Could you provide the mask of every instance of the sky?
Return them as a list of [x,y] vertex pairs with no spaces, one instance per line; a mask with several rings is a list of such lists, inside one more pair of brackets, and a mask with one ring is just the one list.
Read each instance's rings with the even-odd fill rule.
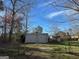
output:
[[[53,27],[56,25],[57,26],[58,26],[61,31],[63,31],[67,29],[70,28],[70,24],[67,19],[69,19],[64,14],[70,12],[71,10],[63,10],[63,8],[59,9],[58,11],[56,8],[48,4],[51,3],[53,0],[38,0],[38,2],[37,2],[38,4],[31,10],[30,14],[31,14],[31,16],[33,16],[33,17],[31,17],[29,18],[29,27],[32,29],[33,27],[36,27],[40,25],[41,27],[43,27],[44,30],[44,32],[49,33],[50,35],[51,31],[53,31],[54,28]],[[34,16],[33,15],[34,15]]]
[[[65,14],[70,14],[75,12],[72,10],[68,10],[70,9],[65,10],[62,8],[56,8],[50,5],[48,5],[54,1],[55,0],[32,0],[37,4],[33,6],[30,11],[29,14],[28,22],[29,30],[32,31],[33,29],[34,28],[38,26],[41,26],[43,28],[43,32],[51,34],[51,33],[54,29],[55,25],[56,26],[61,30],[59,31],[64,31],[70,28],[71,26],[68,20],[68,16],[67,18]],[[8,5],[10,4],[6,2],[9,0],[5,0],[6,4]],[[1,11],[0,14],[1,15],[3,15]]]

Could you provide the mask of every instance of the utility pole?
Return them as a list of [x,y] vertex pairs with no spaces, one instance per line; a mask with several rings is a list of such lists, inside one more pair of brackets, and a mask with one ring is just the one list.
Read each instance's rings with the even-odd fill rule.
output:
[[29,12],[31,8],[30,3],[28,3],[26,7],[26,14],[25,12],[26,20],[26,26],[25,35],[25,39],[27,39],[27,35],[28,29],[28,22]]
[[7,12],[7,8],[5,8],[5,13],[4,24],[4,39],[6,40],[7,35],[6,32],[7,28],[5,27],[7,26],[6,19]]
[[69,29],[70,34],[69,32],[70,37],[68,45],[69,45],[69,52],[71,52],[71,48],[72,50],[71,45],[71,39],[73,38],[71,38],[73,34],[72,29]]

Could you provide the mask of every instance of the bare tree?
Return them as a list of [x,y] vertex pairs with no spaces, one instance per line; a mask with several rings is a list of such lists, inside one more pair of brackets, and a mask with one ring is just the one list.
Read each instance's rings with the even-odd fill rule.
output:
[[[71,12],[67,13],[70,14],[68,17],[69,18],[69,21],[71,24],[77,24],[78,21],[79,21],[79,19],[76,19],[76,17],[73,17],[77,15],[77,17],[79,16],[79,0],[55,0],[51,3],[51,5],[58,8],[61,8],[63,10],[63,9],[66,9],[66,10],[71,10]],[[70,48],[71,49],[71,45],[69,41],[69,52],[71,52]],[[73,11],[76,11],[72,14]],[[71,13],[71,14],[70,13]]]
[[79,0],[54,0],[51,4],[52,6],[65,8],[66,9],[70,9],[78,12],[79,10]]
[[[24,17],[22,18],[27,17],[28,17],[27,14],[29,13],[28,9],[32,7],[29,5],[33,4],[29,2],[31,1],[25,0],[27,1],[23,0],[9,0],[7,1],[10,5],[11,6],[5,5],[5,9],[7,9],[6,13],[7,11],[7,16],[9,13],[10,17],[10,21],[9,19],[10,23],[9,32],[9,41],[13,40],[12,39],[12,35],[14,31],[15,25],[15,21],[16,23],[15,19],[16,20],[16,15],[17,15],[21,14],[20,15]],[[18,22],[17,27],[18,25],[17,29],[18,27],[19,29],[19,22],[20,20],[17,21]],[[6,32],[6,22],[5,24],[5,34]],[[6,16],[5,18],[7,18]],[[17,18],[19,19],[21,18]],[[26,11],[27,11],[27,12],[26,13]],[[25,14],[26,14],[26,15],[25,16]],[[9,18],[9,17],[8,16],[8,18]]]

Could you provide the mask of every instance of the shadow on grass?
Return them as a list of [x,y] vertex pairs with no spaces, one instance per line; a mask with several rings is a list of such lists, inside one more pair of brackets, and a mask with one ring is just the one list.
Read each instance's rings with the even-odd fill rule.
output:
[[20,55],[16,56],[10,56],[10,59],[47,59],[49,58],[38,56],[30,56],[26,55],[28,56],[23,55],[19,56]]
[[74,56],[79,56],[79,53],[71,52],[66,52],[67,54],[76,55]]
[[7,48],[1,48],[0,51],[0,56],[7,56],[5,55],[10,56],[10,59],[49,59],[47,58],[44,56],[45,57],[40,56],[36,55],[38,56],[30,55],[25,55],[25,51],[27,54],[27,51],[42,51],[40,49],[28,48],[22,49],[22,47],[20,51],[20,47],[18,51],[18,48],[16,49],[11,48],[5,49]]

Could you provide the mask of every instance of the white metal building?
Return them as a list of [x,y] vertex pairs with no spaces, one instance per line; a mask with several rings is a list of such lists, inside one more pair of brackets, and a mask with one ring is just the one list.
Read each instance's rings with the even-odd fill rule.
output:
[[30,33],[26,35],[25,43],[47,43],[48,41],[48,34],[46,33]]

